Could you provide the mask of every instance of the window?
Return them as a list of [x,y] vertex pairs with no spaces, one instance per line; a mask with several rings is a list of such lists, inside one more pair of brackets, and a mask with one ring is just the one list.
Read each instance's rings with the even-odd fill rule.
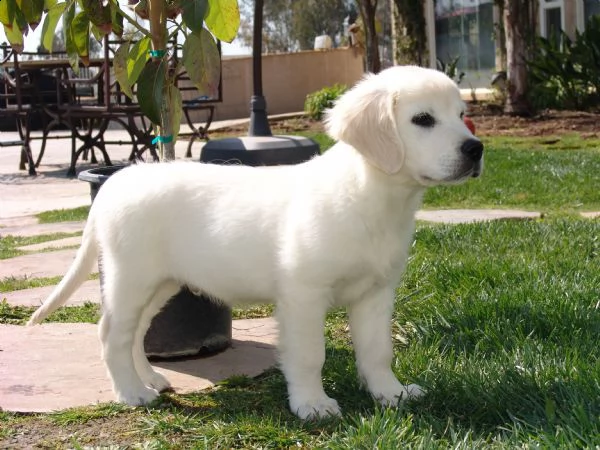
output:
[[540,0],[540,34],[544,37],[553,40],[558,44],[560,43],[560,32],[565,29],[564,16],[564,0]]
[[584,20],[586,21],[593,15],[600,15],[600,0],[584,0]]
[[458,58],[458,70],[465,72],[465,77],[461,87],[465,88],[474,87],[488,87],[492,75],[495,70],[495,53],[493,7],[494,0],[435,0],[435,46],[437,58],[447,64]]

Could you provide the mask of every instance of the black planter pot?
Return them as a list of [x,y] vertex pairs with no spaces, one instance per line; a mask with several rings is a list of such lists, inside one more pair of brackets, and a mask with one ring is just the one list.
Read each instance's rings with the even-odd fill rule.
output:
[[[226,349],[231,345],[232,335],[232,316],[230,308],[222,304],[216,303],[203,296],[196,295],[184,286],[153,319],[144,340],[144,345],[147,356],[158,358],[171,358],[204,354],[215,353]],[[91,200],[93,201],[103,183],[113,174],[126,166],[121,165],[96,168],[81,172],[77,178],[90,184]]]

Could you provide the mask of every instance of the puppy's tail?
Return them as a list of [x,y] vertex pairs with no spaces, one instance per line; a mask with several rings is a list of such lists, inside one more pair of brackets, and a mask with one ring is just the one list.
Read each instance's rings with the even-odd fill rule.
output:
[[36,310],[28,322],[28,326],[40,323],[49,315],[65,303],[81,284],[85,281],[92,270],[95,262],[98,257],[98,248],[96,243],[93,220],[91,216],[83,232],[82,243],[76,254],[74,261],[61,281],[42,305],[41,307]]

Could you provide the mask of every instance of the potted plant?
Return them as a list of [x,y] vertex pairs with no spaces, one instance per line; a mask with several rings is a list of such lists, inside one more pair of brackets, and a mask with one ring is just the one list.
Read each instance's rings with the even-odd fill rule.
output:
[[[85,65],[89,60],[90,39],[100,40],[110,32],[122,37],[126,21],[143,36],[133,45],[126,41],[116,50],[112,64],[115,77],[124,93],[133,98],[132,86],[136,85],[138,102],[142,111],[153,124],[161,162],[175,159],[175,147],[182,111],[182,98],[174,79],[177,70],[185,70],[200,92],[213,97],[220,81],[220,54],[215,39],[231,42],[237,33],[240,20],[237,0],[130,0],[126,2],[115,0],[1,0],[0,5],[0,19],[8,39],[15,50],[22,51],[25,36],[42,22],[42,45],[50,51],[58,23],[62,20],[62,30],[67,53],[73,69],[77,72],[80,62]],[[161,356],[177,356],[196,352],[201,349],[218,350],[229,345],[231,338],[231,314],[229,310],[194,296],[184,288],[155,319],[146,337],[146,351]],[[171,68],[170,57],[181,46],[182,54],[181,67]],[[141,23],[125,11],[124,7],[131,8],[138,17],[144,19]],[[176,33],[184,38],[181,43],[174,42],[172,36]],[[108,175],[99,175],[96,190]],[[200,335],[188,336],[197,332],[209,329]],[[220,328],[216,334],[222,337],[215,338],[214,327]],[[178,322],[176,327],[169,325],[174,321]],[[202,312],[189,310],[201,308]]]

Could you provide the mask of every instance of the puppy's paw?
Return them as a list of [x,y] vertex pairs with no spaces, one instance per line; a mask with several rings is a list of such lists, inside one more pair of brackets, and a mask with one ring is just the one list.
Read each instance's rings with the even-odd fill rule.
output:
[[162,374],[154,370],[151,376],[147,381],[146,384],[158,392],[162,392],[166,391],[171,390],[171,385],[168,379]]
[[321,397],[308,400],[304,399],[290,400],[290,408],[293,413],[303,420],[310,420],[341,416],[341,410],[336,400],[326,396]]
[[116,392],[117,401],[132,406],[139,406],[146,405],[150,403],[156,399],[159,395],[158,391],[154,389],[145,387],[135,391],[126,391]]
[[398,382],[397,382],[382,389],[372,392],[373,397],[385,406],[396,406],[400,403],[410,399],[415,399],[421,397],[425,393],[421,387],[415,384],[411,384],[406,386]]

